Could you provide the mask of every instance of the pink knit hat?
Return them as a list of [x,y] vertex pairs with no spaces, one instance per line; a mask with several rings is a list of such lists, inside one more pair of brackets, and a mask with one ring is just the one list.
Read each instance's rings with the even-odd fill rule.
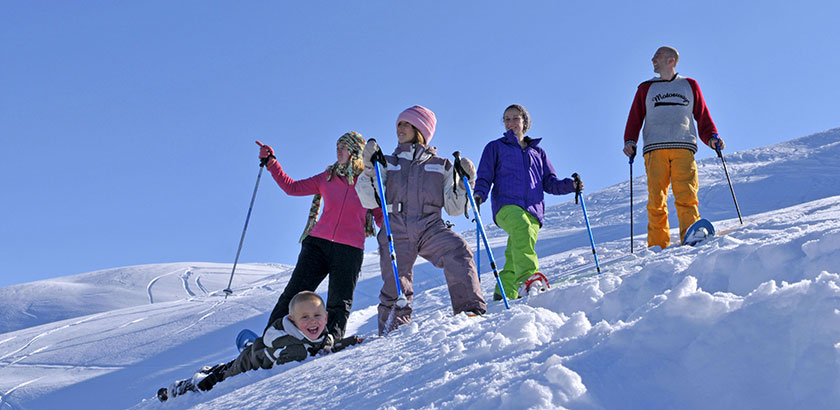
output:
[[436,119],[435,114],[430,110],[418,104],[403,111],[398,117],[397,124],[402,121],[408,122],[420,131],[424,138],[427,145],[429,144],[434,134],[436,125]]

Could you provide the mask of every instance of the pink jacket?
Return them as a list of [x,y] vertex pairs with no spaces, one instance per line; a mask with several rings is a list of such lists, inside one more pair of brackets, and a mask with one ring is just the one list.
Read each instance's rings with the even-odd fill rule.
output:
[[[311,236],[363,249],[365,240],[364,226],[367,209],[363,208],[355,190],[355,186],[348,184],[346,178],[335,176],[328,182],[326,171],[306,179],[295,181],[284,172],[278,161],[273,161],[266,166],[272,176],[286,194],[294,196],[304,196],[322,194],[323,204],[320,217],[310,233]],[[381,225],[382,219],[381,209],[377,208],[372,211],[377,225]]]

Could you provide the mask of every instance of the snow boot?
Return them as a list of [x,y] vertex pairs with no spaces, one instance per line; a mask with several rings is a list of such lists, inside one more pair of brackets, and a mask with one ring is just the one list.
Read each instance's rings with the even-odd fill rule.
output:
[[205,367],[202,372],[205,376],[195,383],[199,390],[204,391],[208,391],[212,389],[214,385],[223,380],[225,371],[231,366],[233,362],[223,363],[209,368]]

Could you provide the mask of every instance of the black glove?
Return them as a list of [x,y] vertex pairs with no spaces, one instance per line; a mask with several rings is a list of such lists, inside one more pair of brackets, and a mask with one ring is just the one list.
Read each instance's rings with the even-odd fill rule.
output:
[[474,197],[475,202],[477,206],[479,206],[484,202],[484,198],[477,194],[475,194]]
[[335,343],[332,347],[331,352],[337,352],[347,347],[355,345],[361,343],[364,339],[358,336],[350,336],[339,341]]
[[293,344],[275,352],[274,355],[275,363],[282,364],[293,361],[302,361],[306,359],[311,352],[308,351],[306,347],[301,344]]

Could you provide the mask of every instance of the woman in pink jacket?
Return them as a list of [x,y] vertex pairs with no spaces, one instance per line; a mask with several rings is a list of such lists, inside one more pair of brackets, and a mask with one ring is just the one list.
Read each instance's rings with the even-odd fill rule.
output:
[[[302,291],[314,291],[329,274],[329,285],[326,310],[328,314],[327,331],[334,341],[342,339],[352,305],[353,295],[362,264],[365,237],[374,235],[373,223],[381,224],[382,215],[379,209],[371,211],[363,207],[356,193],[354,183],[364,169],[361,154],[366,142],[360,133],[349,132],[338,138],[336,155],[338,160],[321,173],[303,180],[295,181],[286,174],[274,155],[274,149],[257,141],[260,148],[260,159],[269,158],[266,167],[280,187],[289,195],[296,196],[314,195],[308,221],[301,239],[301,251],[293,273],[271,314],[266,328],[289,313],[289,303],[293,296]],[[324,205],[323,215],[317,219],[322,198]]]

